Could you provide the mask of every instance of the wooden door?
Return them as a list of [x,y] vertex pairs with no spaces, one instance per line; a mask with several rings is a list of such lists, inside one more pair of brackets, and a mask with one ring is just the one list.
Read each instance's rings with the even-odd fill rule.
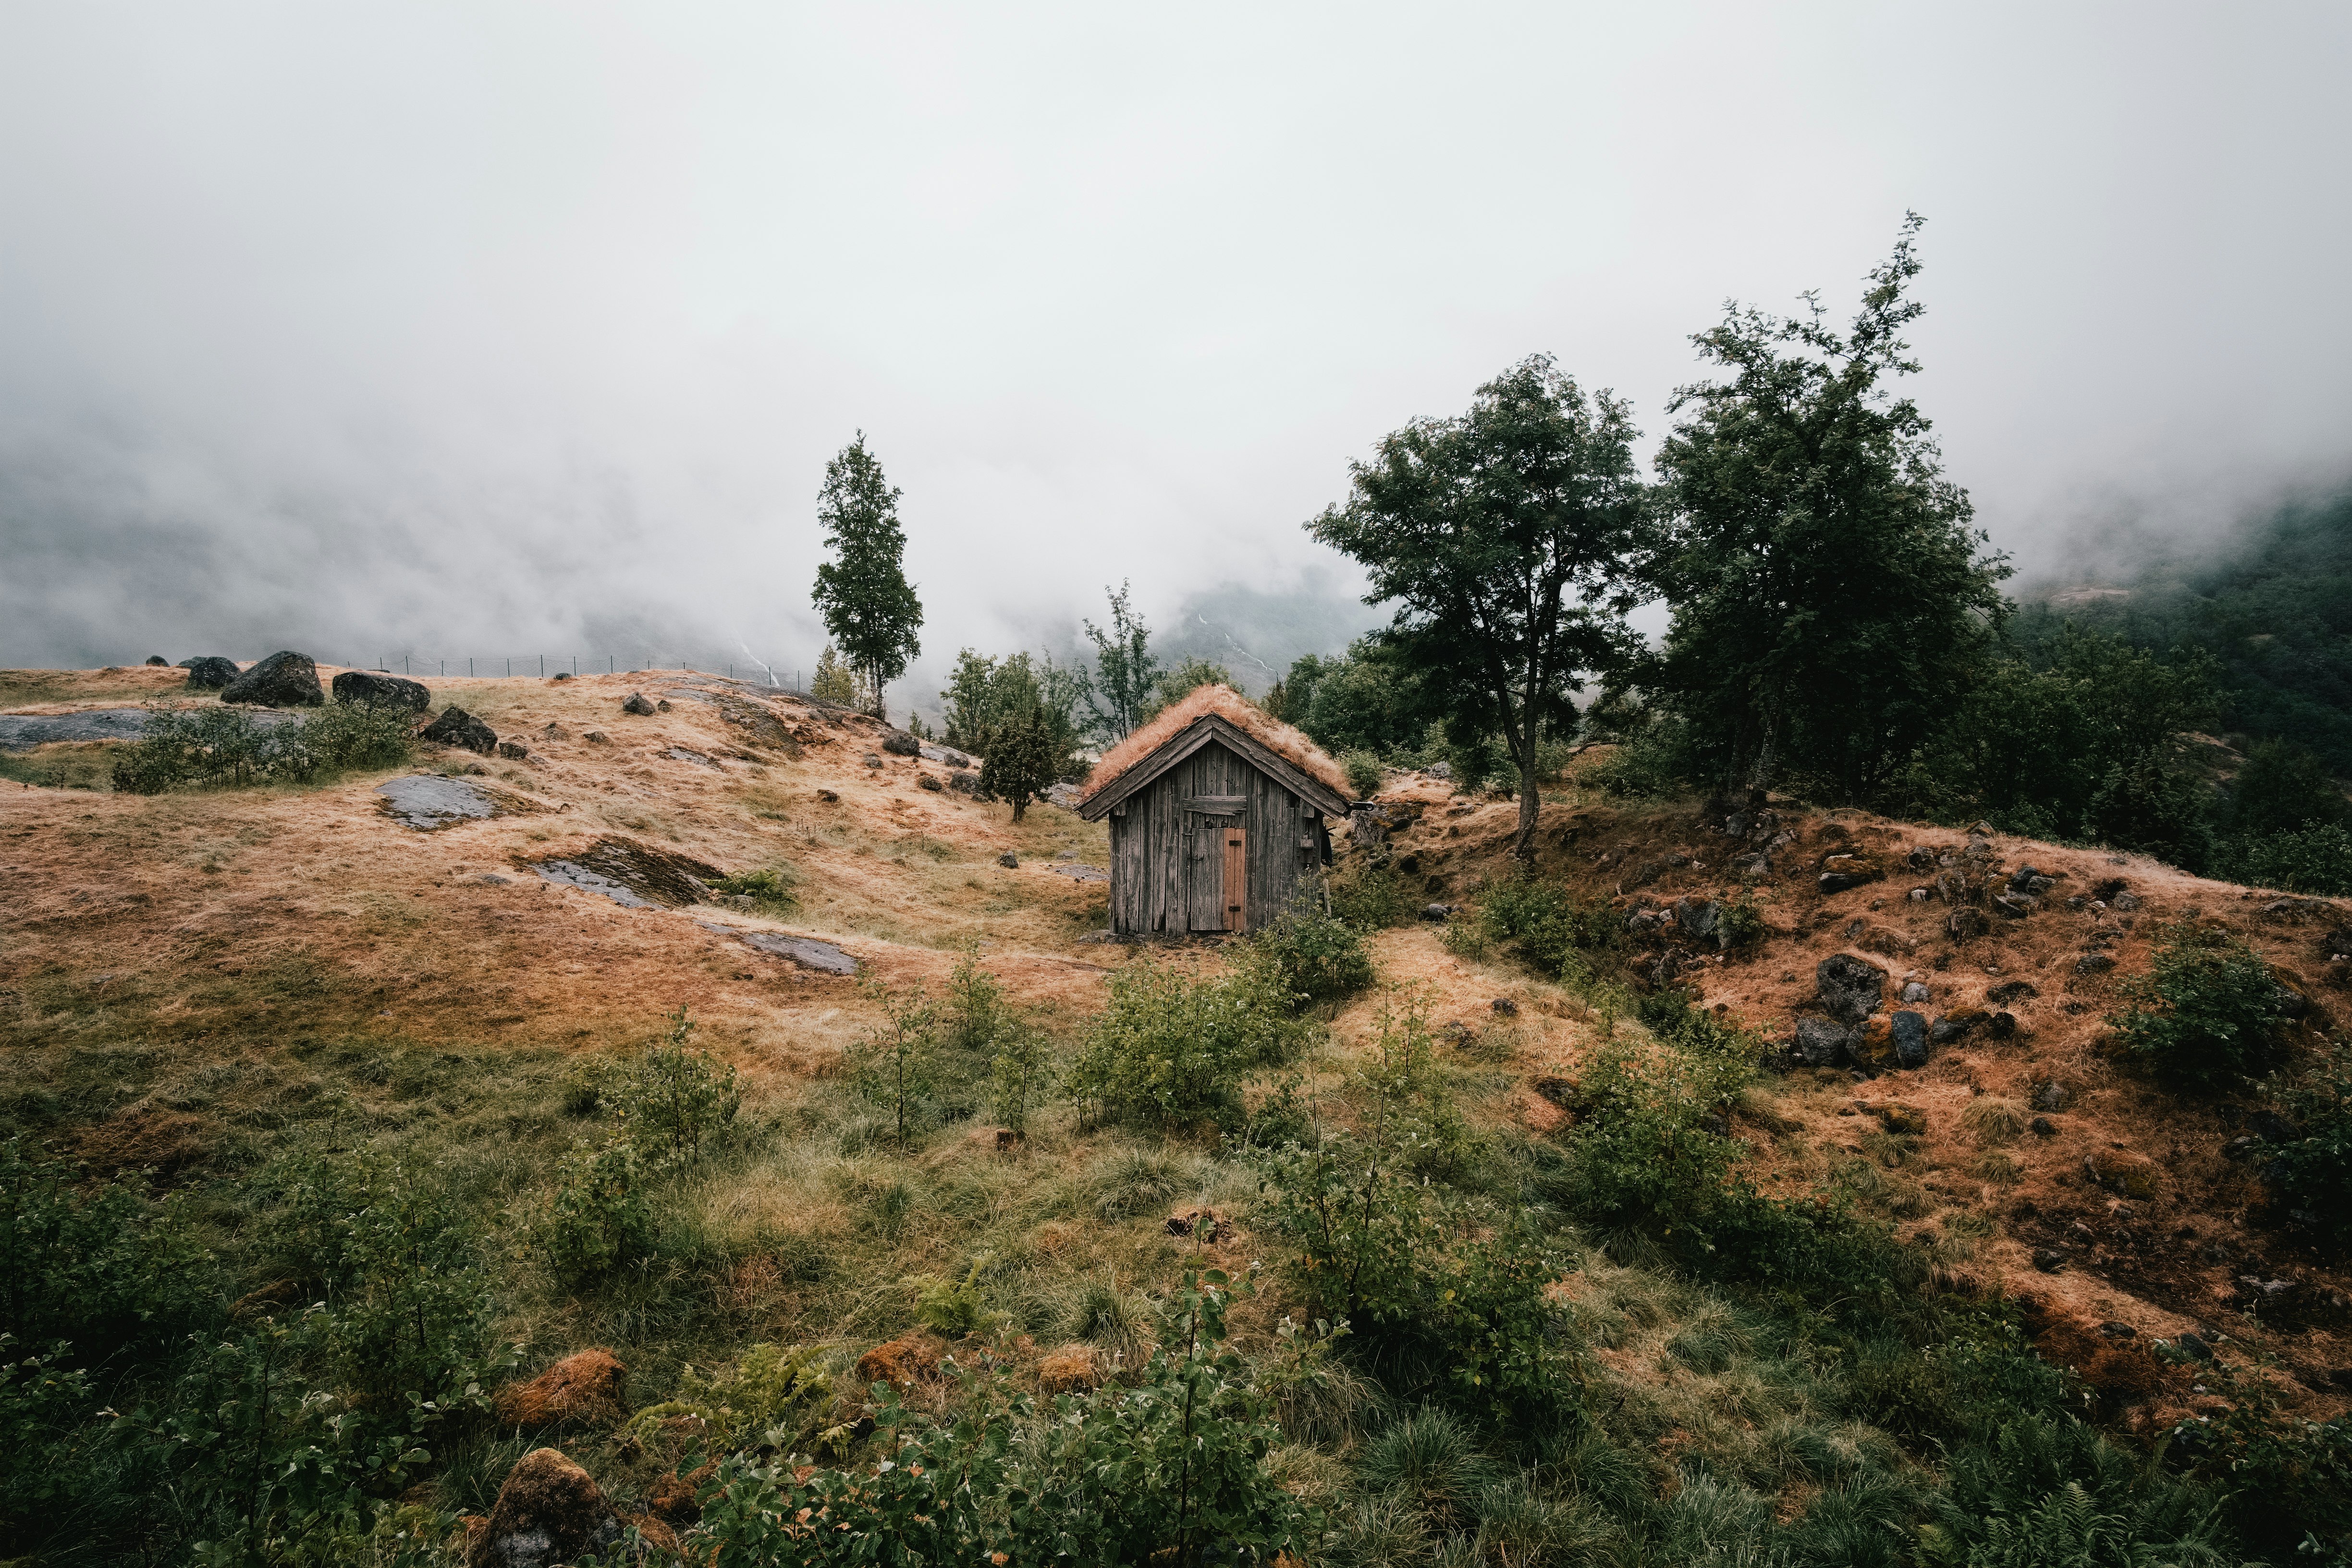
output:
[[1246,829],[1237,826],[1221,829],[1223,928],[1230,932],[1246,931],[1248,867]]
[[1185,834],[1187,929],[1197,931],[1214,931],[1226,930],[1223,839],[1226,830],[1218,825],[1196,821]]

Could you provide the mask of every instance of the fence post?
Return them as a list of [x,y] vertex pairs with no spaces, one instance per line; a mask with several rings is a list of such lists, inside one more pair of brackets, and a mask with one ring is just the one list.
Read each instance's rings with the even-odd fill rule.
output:
[[475,668],[475,660],[470,657],[467,661],[468,667],[468,679],[474,678]]

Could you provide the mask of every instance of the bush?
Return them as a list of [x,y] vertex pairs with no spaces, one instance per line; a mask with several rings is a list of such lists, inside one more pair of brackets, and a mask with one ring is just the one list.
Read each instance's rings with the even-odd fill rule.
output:
[[679,1389],[668,1399],[638,1410],[624,1430],[642,1443],[659,1443],[683,1416],[720,1448],[761,1448],[790,1454],[814,1435],[831,1401],[833,1383],[823,1368],[821,1352],[812,1348],[758,1343],[747,1347],[733,1363],[707,1377],[689,1363],[683,1369]]
[[2226,931],[2185,921],[2166,928],[2153,954],[2151,973],[2126,980],[2123,990],[2132,1005],[2106,1020],[2118,1030],[2129,1057],[2162,1081],[2186,1090],[2224,1087],[2240,1075],[2266,1072],[2278,1054],[2278,1029],[2289,999],[2259,954]]
[[1620,926],[1604,900],[1580,900],[1560,886],[1521,876],[1491,889],[1478,911],[1480,946],[1507,946],[1530,967],[1553,978],[1572,979],[1590,972],[1584,955],[1611,948],[1619,941]]
[[720,879],[711,884],[713,890],[729,895],[749,898],[772,913],[785,914],[797,910],[801,904],[793,889],[797,878],[789,866],[780,862],[773,866],[734,876]]
[[1239,1087],[1250,1070],[1281,1063],[1297,1053],[1310,1030],[1291,1013],[1291,999],[1258,967],[1245,965],[1222,976],[1194,980],[1176,970],[1146,961],[1111,974],[1108,1007],[1092,1022],[1066,1080],[1071,1096],[1090,1122],[1143,1122],[1171,1129],[1212,1122],[1237,1126],[1243,1118]]
[[[1171,1303],[1178,1329],[1130,1387],[1110,1386],[1083,1400],[1061,1395],[1044,1422],[1029,1396],[1008,1394],[1001,1380],[970,1379],[962,1414],[938,1426],[910,1416],[887,1384],[875,1420],[889,1458],[869,1470],[721,1462],[700,1521],[714,1568],[780,1568],[840,1563],[1166,1563],[1183,1568],[1207,1561],[1266,1563],[1312,1540],[1317,1523],[1276,1481],[1265,1463],[1280,1439],[1271,1400],[1250,1381],[1242,1359],[1223,1350],[1226,1298],[1250,1288],[1214,1270],[1186,1274]],[[823,1519],[823,1529],[793,1529],[793,1519]]]
[[945,1014],[945,1041],[960,1050],[976,1054],[992,1052],[1001,1036],[1017,1026],[999,980],[978,964],[979,943],[970,939],[959,946],[960,956],[948,982]]
[[900,994],[875,984],[867,988],[868,995],[881,1005],[886,1018],[848,1050],[847,1064],[854,1082],[864,1096],[887,1109],[898,1142],[903,1146],[922,1118],[938,1079],[939,1007],[920,993]]
[[1408,923],[1416,918],[1417,908],[1394,867],[1359,854],[1323,874],[1323,889],[1328,910],[1335,918],[1360,930],[1380,930]]
[[580,1140],[559,1163],[557,1188],[540,1226],[539,1241],[554,1272],[567,1283],[586,1282],[651,1250],[654,1223],[645,1194],[639,1157],[624,1127],[614,1127],[600,1148]]
[[2279,1097],[2299,1130],[2299,1136],[2273,1146],[2263,1168],[2266,1179],[2288,1209],[2314,1226],[2339,1250],[2352,1246],[2352,1046],[2333,1043],[2326,1058],[2300,1080],[2282,1088]]
[[400,710],[334,702],[297,721],[264,723],[252,710],[226,704],[179,709],[151,705],[143,738],[125,748],[114,765],[113,787],[126,793],[153,795],[182,785],[247,786],[268,782],[312,782],[351,770],[403,766],[415,754],[408,713]]
[[1028,1109],[1052,1090],[1054,1077],[1047,1051],[1048,1043],[1041,1029],[1016,1021],[996,1031],[999,1048],[991,1062],[991,1110],[996,1120],[1012,1131],[1025,1132]]
[[15,1137],[0,1142],[0,1332],[14,1336],[23,1351],[47,1355],[55,1341],[72,1341],[83,1355],[104,1357],[131,1344],[155,1344],[214,1318],[220,1306],[208,1253],[198,1243],[182,1202],[174,1196],[152,1205],[130,1187],[114,1182],[86,1184],[79,1169],[52,1159]]
[[2233,841],[2223,856],[2227,876],[2238,881],[2308,895],[2329,897],[2352,897],[2352,831],[2340,825],[2330,824]]
[[919,1276],[908,1282],[918,1287],[915,1311],[919,1321],[946,1338],[959,1338],[982,1329],[989,1320],[977,1285],[982,1261],[975,1259],[961,1282],[932,1276]]
[[1384,771],[1379,756],[1369,751],[1356,750],[1345,752],[1338,759],[1357,798],[1368,800],[1377,794],[1384,779]]
[[1368,988],[1375,979],[1372,963],[1355,928],[1335,915],[1324,913],[1309,899],[1304,900],[1251,936],[1245,950],[1245,962],[1262,969],[1276,989],[1304,1003],[1340,1000]]
[[1679,724],[1663,720],[1616,746],[1607,756],[1583,773],[1582,779],[1612,797],[1634,800],[1663,800],[1679,796],[1693,768]]
[[646,1161],[657,1167],[676,1167],[698,1162],[707,1145],[724,1134],[740,1112],[742,1095],[736,1069],[688,1047],[696,1026],[682,1005],[668,1016],[670,1026],[663,1040],[650,1047],[636,1059],[606,1068],[598,1089],[597,1100],[617,1118]]

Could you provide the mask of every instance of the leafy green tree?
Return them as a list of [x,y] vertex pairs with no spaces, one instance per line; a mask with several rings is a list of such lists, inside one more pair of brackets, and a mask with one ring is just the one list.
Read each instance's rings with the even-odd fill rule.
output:
[[866,682],[877,718],[886,717],[882,689],[900,675],[919,650],[923,607],[902,569],[905,536],[896,515],[900,490],[887,484],[879,461],[868,451],[861,430],[852,444],[829,461],[820,495],[819,520],[835,559],[819,565],[814,601],[847,662]]
[[2308,749],[2288,742],[2273,741],[2256,746],[2232,784],[2231,826],[2240,834],[2259,835],[2298,832],[2312,827],[2343,823],[2348,816],[2344,792],[2327,773],[2320,758]]
[[1152,710],[1160,668],[1150,650],[1148,625],[1132,610],[1129,584],[1123,582],[1118,591],[1109,594],[1110,626],[1107,631],[1087,619],[1081,624],[1096,649],[1096,669],[1085,690],[1085,699],[1097,731],[1114,742],[1142,723]]
[[903,1146],[923,1103],[935,1088],[939,1065],[937,1060],[940,1018],[938,1005],[919,991],[904,994],[871,985],[867,994],[883,1008],[884,1019],[847,1053],[854,1078],[864,1095],[889,1109],[898,1142]]
[[1983,667],[2006,605],[1996,586],[2009,572],[2000,555],[1981,556],[1967,493],[1944,479],[1928,421],[1908,397],[1894,397],[1885,384],[1918,369],[1900,334],[1923,309],[1906,290],[1921,266],[1912,248],[1921,219],[1908,217],[1891,258],[1874,270],[1849,334],[1825,327],[1819,304],[1789,320],[1738,306],[1693,342],[1727,377],[1678,389],[1668,412],[1687,412],[1658,455],[1664,535],[1652,577],[1675,611],[1664,658],[1643,683],[1688,719],[1723,783],[1766,788],[1791,769],[1854,799],[1874,794],[1941,724]]
[[1336,752],[1360,750],[1385,756],[1412,746],[1425,730],[1418,687],[1393,650],[1360,639],[1346,655],[1315,661],[1315,668],[1306,672],[1294,664],[1291,691],[1285,703],[1296,711],[1292,721],[1326,749]]
[[855,674],[846,663],[840,658],[833,644],[828,643],[821,654],[813,676],[809,694],[820,700],[848,706],[856,704],[858,693],[858,684]]
[[1069,752],[1059,742],[1045,714],[1033,708],[995,725],[991,731],[979,782],[984,795],[1011,803],[1013,821],[1021,821],[1032,798],[1042,795],[1067,770]]
[[1364,563],[1371,583],[1367,603],[1398,605],[1382,641],[1444,699],[1450,726],[1501,734],[1521,777],[1517,856],[1531,858],[1538,805],[1538,752],[1548,733],[1572,728],[1583,675],[1622,668],[1638,645],[1624,618],[1637,600],[1633,574],[1648,545],[1643,491],[1635,473],[1629,405],[1604,392],[1593,399],[1540,354],[1524,361],[1482,388],[1465,416],[1419,421],[1383,438],[1372,462],[1352,464],[1351,497],[1307,525],[1314,536]]
[[1223,665],[1194,655],[1160,675],[1145,714],[1147,719],[1173,705],[1200,688],[1208,685],[1234,686],[1233,673]]

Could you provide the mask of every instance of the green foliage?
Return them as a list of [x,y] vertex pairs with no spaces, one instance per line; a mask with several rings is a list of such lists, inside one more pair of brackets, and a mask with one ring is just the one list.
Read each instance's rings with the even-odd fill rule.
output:
[[811,679],[809,695],[820,700],[845,706],[855,706],[858,704],[859,686],[857,676],[848,663],[840,658],[834,645],[829,641],[821,653]]
[[796,911],[801,905],[793,889],[797,878],[791,866],[780,861],[773,865],[739,875],[723,878],[711,884],[714,890],[721,893],[752,899],[771,914],[782,915]]
[[[1381,640],[1399,667],[1446,700],[1449,733],[1500,734],[1522,780],[1519,853],[1527,853],[1536,820],[1535,766],[1546,734],[1572,732],[1578,721],[1572,700],[1586,674],[1624,668],[1641,646],[1624,618],[1639,598],[1632,569],[1649,547],[1648,514],[1633,459],[1630,405],[1604,393],[1591,399],[1545,355],[1525,360],[1479,389],[1470,411],[1456,419],[1422,419],[1382,438],[1371,462],[1351,464],[1350,497],[1307,525],[1313,536],[1360,562],[1370,579],[1369,602],[1396,605]],[[1318,689],[1311,712],[1318,721],[1327,691]]]
[[981,791],[991,798],[1005,800],[1013,805],[1013,821],[1021,822],[1033,797],[1041,795],[1069,769],[1069,754],[1041,713],[1032,712],[1015,716],[997,725],[989,734],[980,780]]
[[884,1009],[884,1022],[868,1031],[847,1053],[847,1066],[854,1083],[866,1098],[885,1107],[891,1116],[897,1141],[904,1146],[919,1120],[926,1101],[939,1082],[940,1005],[919,992],[901,993],[876,984],[866,985],[867,995]]
[[1769,926],[1764,916],[1761,900],[1753,888],[1741,888],[1719,901],[1717,912],[1717,931],[1723,946],[1729,951],[1740,951],[1753,946],[1768,934]]
[[713,1549],[712,1568],[757,1568],[857,1563],[1164,1563],[1171,1568],[1195,1568],[1208,1562],[1269,1564],[1279,1552],[1303,1549],[1315,1522],[1274,1480],[1265,1462],[1280,1439],[1270,1399],[1252,1384],[1245,1363],[1223,1348],[1227,1298],[1250,1292],[1249,1280],[1188,1270],[1170,1304],[1177,1330],[1130,1386],[1111,1386],[1083,1400],[1061,1395],[1043,1422],[1029,1396],[1006,1394],[1001,1383],[971,1379],[953,1418],[935,1426],[911,1419],[887,1388],[877,1418],[888,1458],[868,1468],[795,1470],[726,1459],[705,1499],[701,1528]]
[[977,1282],[984,1258],[975,1259],[961,1282],[934,1276],[919,1276],[908,1281],[917,1288],[915,1311],[918,1321],[943,1337],[959,1338],[982,1329],[989,1320]]
[[698,1423],[708,1441],[722,1451],[758,1448],[788,1455],[814,1434],[831,1403],[834,1386],[816,1348],[761,1342],[747,1346],[732,1363],[706,1376],[689,1363],[683,1370],[678,1389],[669,1399],[639,1409],[624,1429],[642,1443],[657,1442],[673,1421],[684,1416]]
[[979,943],[974,938],[960,944],[958,960],[948,982],[945,1004],[944,1036],[946,1043],[958,1050],[977,1054],[990,1053],[1003,1035],[1017,1026],[1017,1021],[1004,997],[1003,985],[991,972],[979,967]]
[[1559,885],[1522,875],[1491,889],[1476,912],[1477,935],[1456,939],[1466,946],[1506,947],[1537,972],[1559,980],[1590,976],[1589,956],[1612,949],[1622,939],[1622,924],[1602,899],[1580,900]]
[[2251,1546],[2284,1558],[2290,1552],[2337,1563],[2345,1561],[2347,1533],[2352,1533],[2352,1415],[2340,1415],[2324,1423],[2294,1415],[2283,1407],[2281,1378],[2266,1361],[2252,1370],[2219,1362],[2197,1366],[2198,1377],[2225,1402],[2221,1413],[2209,1420],[2195,1417],[2175,1428],[2171,1443],[2187,1449],[2195,1475],[2210,1479],[2228,1491],[2227,1516]]
[[1055,1079],[1046,1037],[1041,1030],[1024,1022],[1013,1022],[997,1034],[998,1048],[991,1061],[991,1110],[996,1120],[1012,1131],[1024,1132],[1030,1108],[1052,1091]]
[[2352,897],[2352,830],[2341,825],[2330,824],[2291,832],[2233,840],[2222,848],[2221,874],[2242,883],[2324,897]]
[[1338,1001],[1368,988],[1375,978],[1373,963],[1356,928],[1335,914],[1324,912],[1310,895],[1250,935],[1244,962],[1263,968],[1275,989],[1306,1003]]
[[1954,1451],[1946,1488],[1928,1499],[1933,1517],[1918,1530],[1924,1568],[2042,1568],[2042,1564],[2129,1568],[2158,1563],[2189,1568],[2236,1568],[2211,1498],[2200,1489],[2150,1471],[2078,1421],[2053,1415],[2006,1410]]
[[624,1124],[610,1129],[601,1146],[579,1139],[557,1165],[555,1192],[539,1227],[539,1242],[556,1277],[572,1285],[590,1281],[651,1251],[654,1226],[640,1156]]
[[113,767],[113,788],[125,794],[157,795],[177,786],[247,786],[271,782],[301,783],[330,779],[345,771],[384,769],[406,764],[415,752],[406,711],[360,704],[331,703],[298,721],[266,722],[250,710],[225,703],[177,709],[152,704],[142,739],[123,748]]
[[1200,687],[1211,685],[1234,686],[1234,679],[1230,670],[1222,665],[1194,655],[1160,674],[1153,689],[1146,718],[1176,703]]
[[220,1304],[210,1292],[209,1255],[196,1240],[184,1201],[174,1196],[152,1205],[131,1187],[116,1182],[86,1183],[80,1172],[13,1137],[0,1142],[0,1331],[28,1346],[47,1347],[59,1340],[74,1341],[82,1355],[105,1356],[126,1345],[154,1342],[213,1319]]
[[1144,722],[1150,711],[1160,678],[1159,665],[1150,652],[1149,626],[1131,608],[1129,584],[1124,582],[1117,592],[1108,594],[1111,626],[1107,632],[1088,620],[1081,623],[1097,653],[1094,676],[1081,689],[1097,734],[1114,742]]
[[1080,733],[1076,710],[1089,688],[1082,671],[1058,665],[1048,656],[1033,656],[1024,652],[1002,658],[984,657],[969,648],[961,649],[944,697],[948,743],[992,756],[1001,731],[1013,724],[1043,724],[1060,769],[1041,773],[1045,784],[1068,775]]
[[1331,915],[1359,931],[1376,931],[1410,923],[1417,918],[1417,907],[1400,872],[1386,859],[1360,854],[1350,856],[1323,874],[1322,888]]
[[669,1015],[669,1027],[663,1040],[648,1047],[643,1055],[607,1072],[599,1098],[617,1116],[646,1162],[658,1169],[698,1163],[707,1145],[724,1134],[740,1112],[742,1095],[736,1069],[689,1046],[696,1026],[682,1005]]
[[1596,763],[1583,770],[1581,780],[1614,798],[1637,801],[1669,800],[1684,793],[1693,780],[1709,771],[1710,763],[1703,749],[1691,743],[1691,727],[1673,715],[1664,715],[1618,743]]
[[868,451],[861,430],[852,443],[828,462],[819,498],[818,519],[833,559],[820,564],[814,591],[814,605],[849,666],[862,677],[877,717],[882,715],[881,689],[902,673],[920,647],[918,633],[924,620],[921,605],[901,566],[906,540],[895,510],[901,491],[887,483],[878,460]]
[[2351,815],[2342,789],[2329,777],[2320,758],[2305,747],[2273,740],[2256,746],[2231,785],[2230,824],[2233,832],[2249,837],[2293,833],[2314,827],[2343,825]]
[[1368,800],[1377,794],[1384,779],[1384,771],[1378,754],[1360,749],[1345,752],[1337,759],[1347,775],[1350,789],[1358,799]]
[[1087,1120],[1180,1128],[1208,1122],[1238,1125],[1242,1118],[1239,1087],[1248,1072],[1289,1059],[1303,1047],[1310,1027],[1292,1016],[1293,999],[1259,966],[1245,965],[1225,974],[1195,979],[1172,967],[1144,960],[1111,973],[1108,1006],[1089,1026],[1064,1082]]
[[2152,953],[2151,972],[2127,979],[2122,989],[2130,1005],[2107,1020],[2121,1035],[2129,1058],[2162,1081],[2185,1090],[2224,1088],[2241,1075],[2259,1075],[2271,1068],[2279,1049],[2278,1030],[2289,998],[2259,954],[2228,931],[2185,920],[2166,928]]
[[2273,1145],[2264,1152],[2263,1175],[2287,1208],[2317,1228],[2338,1250],[2352,1249],[2352,1045],[2332,1041],[2326,1054],[2299,1079],[2277,1087],[2278,1097],[2301,1135]]
[[1874,270],[1851,331],[1842,336],[1824,325],[1819,307],[1790,320],[1740,307],[1693,342],[1727,377],[1678,390],[1669,412],[1686,411],[1657,457],[1668,527],[1652,575],[1675,611],[1664,657],[1643,683],[1688,722],[1708,777],[1766,788],[1790,770],[1851,800],[1874,795],[1942,725],[1986,663],[1991,628],[2005,608],[1996,585],[2008,572],[1999,557],[1981,557],[1968,496],[1944,478],[1927,417],[1885,384],[1918,369],[1900,335],[1923,308],[1906,292],[1921,267],[1912,247],[1920,219],[1910,217],[1890,258]]

